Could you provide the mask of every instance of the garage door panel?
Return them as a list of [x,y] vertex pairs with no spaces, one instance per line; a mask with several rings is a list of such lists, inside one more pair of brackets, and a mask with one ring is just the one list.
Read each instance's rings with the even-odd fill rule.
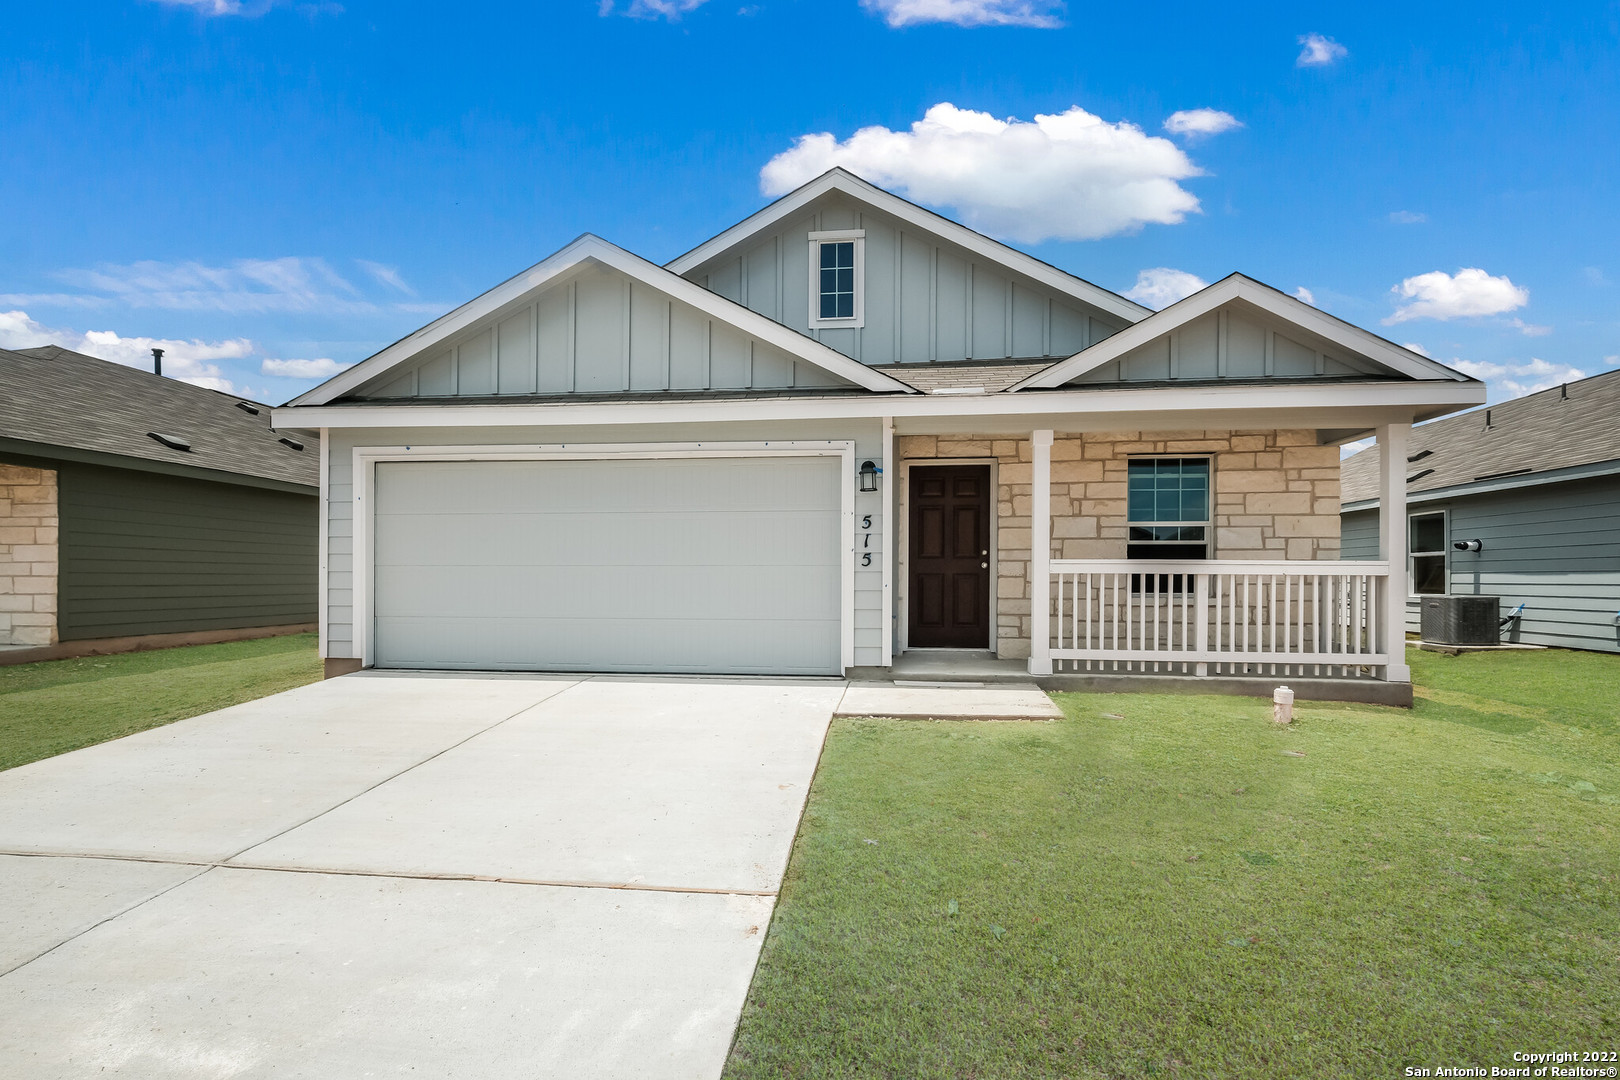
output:
[[[612,465],[614,491],[623,497],[622,506],[651,514],[664,511],[739,511],[770,512],[799,509],[807,505],[838,506],[840,495],[839,470],[825,468],[829,458],[703,458],[699,468],[687,467],[696,459],[548,462],[538,471],[535,462],[433,462],[431,475],[378,469],[376,485],[378,505],[387,504],[392,512],[454,516],[490,510],[485,494],[491,477],[499,479],[501,509],[543,508],[553,513],[598,512],[603,510],[603,466]],[[791,484],[783,485],[784,475],[793,477]]]
[[447,572],[422,578],[417,567],[378,569],[376,613],[379,620],[397,617],[427,618],[456,611],[468,594],[487,596],[477,609],[479,618],[520,619],[538,616],[553,619],[773,619],[787,611],[795,617],[838,620],[839,568],[803,568],[776,566],[713,567],[453,567]]
[[599,619],[534,619],[506,621],[477,618],[396,618],[378,623],[378,651],[391,657],[390,666],[423,668],[577,670],[645,672],[768,674],[824,674],[839,667],[837,620],[816,623],[745,620],[667,620],[654,623]]
[[378,463],[374,499],[374,658],[382,667],[828,674],[841,670],[842,470],[836,456],[639,460]]
[[713,511],[647,514],[600,512],[595,514],[487,513],[460,516],[380,513],[375,562],[379,569],[398,566],[525,565],[538,562],[558,566],[622,565],[635,563],[647,555],[647,530],[657,530],[659,564],[793,566],[836,565],[839,522],[823,511],[731,512],[723,529],[717,529]]

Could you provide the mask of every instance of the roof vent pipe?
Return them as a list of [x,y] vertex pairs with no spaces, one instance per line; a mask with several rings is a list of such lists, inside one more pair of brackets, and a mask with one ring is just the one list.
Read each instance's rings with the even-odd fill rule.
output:
[[162,373],[161,365],[164,349],[156,347],[152,347],[151,351],[154,367],[154,374],[161,377]]
[[1567,387],[1567,383],[1560,385],[1561,395],[1561,400],[1568,400]]

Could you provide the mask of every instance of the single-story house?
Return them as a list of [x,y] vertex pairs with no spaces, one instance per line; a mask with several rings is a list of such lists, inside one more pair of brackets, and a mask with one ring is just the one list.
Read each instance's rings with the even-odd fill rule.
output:
[[0,646],[29,646],[0,653],[8,661],[286,632],[315,624],[320,448],[311,438],[272,431],[269,406],[49,345],[0,353],[0,604]]
[[[889,671],[911,651],[1017,658],[1031,673],[1334,676],[1360,683],[1406,682],[1399,603],[1405,595],[1405,529],[1395,529],[1377,560],[1339,561],[1339,444],[1373,432],[1402,461],[1410,424],[1483,403],[1481,383],[1237,273],[1157,313],[835,169],[661,267],[590,234],[275,411],[274,424],[322,436],[322,643],[332,673],[365,667],[813,674]],[[1384,478],[1401,522],[1404,474]]]
[[[1420,596],[1449,593],[1499,596],[1508,641],[1620,653],[1620,371],[1613,371],[1414,428],[1405,461],[1409,541],[1408,629],[1418,631]],[[1376,552],[1379,506],[1380,449],[1373,446],[1343,462],[1342,543],[1346,558],[1366,557]]]

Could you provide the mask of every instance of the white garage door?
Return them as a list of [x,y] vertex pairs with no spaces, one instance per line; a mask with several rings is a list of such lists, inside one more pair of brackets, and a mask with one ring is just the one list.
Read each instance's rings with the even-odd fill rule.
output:
[[484,462],[383,462],[376,465],[374,496],[374,662],[383,667],[712,673],[835,674],[840,671],[840,458],[778,457]]

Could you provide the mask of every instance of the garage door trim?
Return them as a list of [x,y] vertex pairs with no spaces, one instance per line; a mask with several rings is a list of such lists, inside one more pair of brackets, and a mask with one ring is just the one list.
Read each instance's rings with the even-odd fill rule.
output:
[[854,469],[855,445],[852,440],[799,440],[776,442],[655,443],[455,446],[358,446],[353,449],[353,481],[354,565],[353,590],[355,643],[365,668],[374,666],[374,520],[372,511],[376,464],[384,461],[561,461],[693,458],[837,457],[840,461],[840,653],[842,670],[854,665],[854,541],[855,506]]

